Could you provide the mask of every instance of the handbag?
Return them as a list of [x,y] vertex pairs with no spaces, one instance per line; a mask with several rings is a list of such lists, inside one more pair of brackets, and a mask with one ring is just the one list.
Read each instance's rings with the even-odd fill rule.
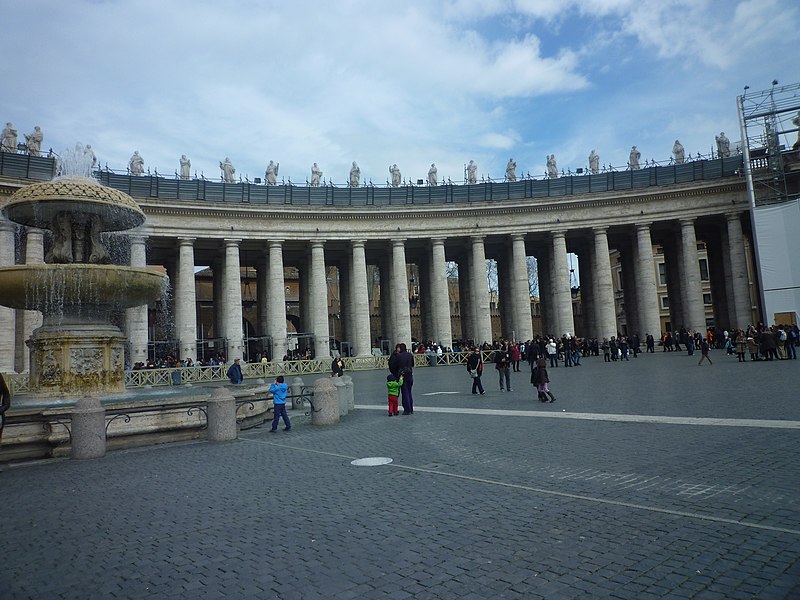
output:
[[478,377],[478,373],[477,369],[475,370],[469,370],[470,377],[475,378],[476,378]]

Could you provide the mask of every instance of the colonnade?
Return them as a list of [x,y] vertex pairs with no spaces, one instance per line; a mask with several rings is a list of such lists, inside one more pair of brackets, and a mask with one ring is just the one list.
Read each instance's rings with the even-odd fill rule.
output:
[[[339,268],[341,332],[355,356],[369,355],[377,338],[410,344],[412,332],[407,265],[418,266],[419,303],[422,338],[451,348],[454,339],[490,342],[499,338],[530,339],[534,337],[527,257],[537,257],[542,333],[561,335],[565,333],[602,338],[619,334],[610,253],[613,248],[621,253],[628,332],[661,334],[654,245],[660,244],[664,251],[672,327],[705,330],[706,323],[697,248],[698,238],[714,240],[715,295],[720,309],[714,312],[726,327],[745,327],[751,320],[751,304],[741,212],[731,212],[701,226],[693,218],[534,232],[491,233],[453,237],[376,239],[365,237],[350,240],[226,238],[211,240],[187,236],[161,238],[147,257],[148,238],[144,231],[130,234],[130,264],[141,268],[148,263],[165,265],[171,280],[175,339],[180,357],[198,356],[198,299],[195,273],[196,265],[209,265],[213,273],[214,337],[226,339],[229,360],[245,355],[241,271],[243,266],[256,268],[257,335],[271,339],[270,356],[280,359],[287,351],[287,306],[285,266],[297,266],[300,276],[300,319],[303,331],[313,336],[315,355],[322,358],[331,354],[327,270],[331,265]],[[0,371],[27,369],[26,340],[42,320],[38,313],[0,308]],[[127,310],[124,326],[130,343],[129,362],[144,362],[148,353],[148,308],[138,307]],[[493,330],[487,275],[487,257],[498,261],[501,326]],[[370,316],[368,265],[377,265],[380,272],[381,325],[378,331]],[[15,226],[0,220],[0,266],[14,263]],[[569,252],[578,256],[583,317],[576,332]],[[44,261],[44,236],[40,230],[27,229],[24,262]],[[458,298],[451,299],[446,269],[449,261],[458,263]],[[243,265],[244,247],[249,258]]]

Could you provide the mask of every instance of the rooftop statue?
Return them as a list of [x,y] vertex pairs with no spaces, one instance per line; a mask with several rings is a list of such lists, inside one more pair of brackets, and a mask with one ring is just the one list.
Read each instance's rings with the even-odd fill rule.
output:
[[353,161],[352,166],[350,170],[349,177],[349,187],[359,187],[360,183],[360,178],[361,172],[359,167],[356,161]]
[[793,146],[793,150],[800,148],[800,112],[799,110],[797,116],[792,120],[792,124],[798,127],[797,139]]
[[438,185],[438,176],[437,178],[438,171],[434,163],[432,163],[430,168],[428,172],[428,184],[432,186]]
[[18,133],[11,122],[8,122],[2,132],[2,138],[0,138],[0,151],[9,152],[17,152],[17,141]]
[[271,159],[266,168],[265,178],[267,185],[273,186],[277,184],[277,177],[279,170],[279,163],[274,163]]
[[507,164],[506,171],[506,180],[510,182],[516,181],[516,167],[517,165],[513,158],[510,158]]
[[591,174],[599,174],[599,156],[593,148],[588,158],[589,163],[589,167]]
[[554,154],[547,155],[547,169],[548,177],[553,178],[558,177],[558,172],[556,159]]
[[477,183],[477,165],[474,160],[470,160],[466,168],[467,178],[467,184],[473,184]]
[[638,150],[635,144],[630,151],[629,160],[629,166],[631,170],[636,170],[640,169],[640,162],[641,154]]
[[[314,162],[311,169],[311,176],[310,183],[311,187],[319,187],[321,178],[323,174],[321,170],[318,166],[316,162]],[[277,175],[277,169],[276,172]]]
[[396,187],[400,186],[401,180],[401,172],[396,163],[389,167],[389,172],[391,175],[391,183],[392,187]]
[[672,149],[672,153],[676,164],[685,164],[685,151],[683,145],[676,139]]
[[144,171],[144,163],[143,159],[139,154],[137,149],[132,156],[129,161],[129,165],[128,166],[130,174],[136,176],[142,175]]
[[40,156],[41,149],[41,145],[43,141],[43,135],[39,126],[35,126],[34,131],[30,134],[26,134],[25,136],[28,154],[31,156]]
[[185,155],[181,155],[180,162],[180,178],[187,181],[190,177],[190,173],[191,163],[189,159]]
[[232,163],[227,156],[224,161],[220,163],[220,168],[223,173],[223,181],[226,183],[235,183],[234,175],[236,171]]
[[717,147],[717,152],[720,157],[726,158],[730,156],[730,140],[726,137],[724,132],[721,132],[719,136],[715,136],[715,139]]

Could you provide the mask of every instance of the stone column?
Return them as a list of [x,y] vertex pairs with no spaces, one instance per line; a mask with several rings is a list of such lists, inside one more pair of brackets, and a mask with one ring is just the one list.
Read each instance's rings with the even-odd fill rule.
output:
[[636,291],[634,268],[635,261],[633,245],[626,242],[625,247],[621,249],[620,260],[622,266],[621,271],[621,286],[623,295],[624,311],[627,333],[630,336],[636,333],[640,334],[641,339],[641,326],[639,321],[638,298]]
[[[0,336],[0,373],[13,373],[15,369],[16,328],[15,321],[15,310],[0,305],[0,332],[4,332]],[[15,225],[0,215],[0,266],[13,266],[15,262]]]
[[537,276],[539,288],[540,305],[541,325],[543,336],[555,335],[557,328],[555,323],[552,288],[552,253],[547,249],[542,249],[537,252]]
[[482,236],[472,236],[471,240],[472,250],[471,255],[472,279],[470,287],[475,327],[475,342],[479,345],[485,342],[492,343],[493,339],[490,312],[484,241]]
[[213,278],[212,283],[213,307],[214,321],[213,326],[214,338],[226,338],[224,314],[225,302],[223,291],[224,287],[225,273],[224,257],[219,259],[214,260],[211,265]]
[[752,307],[750,299],[749,284],[746,261],[745,248],[740,217],[738,213],[726,213],[729,250],[729,257],[734,305],[733,327],[744,329],[752,322]]
[[410,351],[411,347],[411,330],[408,285],[406,267],[404,239],[393,239],[392,244],[392,282],[391,295],[394,308],[393,312],[396,320],[393,329],[395,333],[394,338],[394,344],[405,343]]
[[609,338],[617,335],[617,326],[615,310],[615,303],[609,255],[609,249],[606,228],[594,228],[594,259],[593,272],[595,304],[595,318],[598,339]]
[[225,325],[225,336],[228,342],[227,357],[228,362],[233,362],[236,358],[243,359],[243,353],[242,302],[240,260],[239,249],[240,239],[225,239],[225,260],[223,290],[223,321]]
[[669,330],[674,332],[679,331],[681,327],[687,327],[688,319],[685,313],[683,301],[683,283],[681,280],[680,255],[674,232],[670,238],[662,242],[662,246],[664,254],[667,284],[667,292],[669,303],[670,326]]
[[324,240],[316,240],[311,242],[311,271],[309,284],[310,290],[309,296],[310,306],[310,315],[314,340],[315,359],[330,359],[330,339],[328,316],[328,296],[324,246]]
[[682,299],[686,314],[688,318],[687,328],[702,332],[706,331],[705,315],[700,278],[696,236],[694,224],[694,219],[680,219],[681,231],[681,260],[683,288],[684,295]]
[[423,252],[416,260],[417,267],[419,275],[419,294],[418,309],[421,328],[421,332],[420,339],[427,340],[437,343],[436,334],[434,323],[434,311],[432,305],[432,291],[433,287],[432,278],[431,253],[427,252]]
[[527,256],[525,245],[525,238],[523,234],[515,234],[511,236],[512,246],[512,301],[514,320],[514,328],[518,340],[526,341],[533,338],[531,312],[530,291],[528,281]]
[[[500,319],[500,326],[497,332],[497,337],[511,340],[516,338],[513,292],[512,293],[513,262],[511,256],[511,246],[501,249],[500,255],[495,259],[495,268],[497,279],[497,295],[495,299]],[[491,295],[490,298],[490,313],[492,320],[494,333],[494,321],[493,316],[494,312],[491,307]]]
[[472,296],[470,289],[472,284],[471,277],[471,267],[468,255],[463,255],[458,262],[459,301],[460,307],[461,340],[475,340],[474,313],[472,302]]
[[[269,251],[268,246],[264,253],[257,257],[256,262],[256,325],[258,335],[263,336],[269,336],[269,315],[270,311],[269,306]],[[279,355],[278,359],[282,358]]]
[[[18,360],[21,359],[22,370],[27,372],[30,368],[30,354],[27,346],[25,342],[30,339],[32,332],[43,324],[42,313],[32,310],[26,310],[24,311],[18,311],[18,319],[20,314],[22,315],[22,335],[21,348],[18,339]],[[25,264],[44,264],[44,230],[28,227],[26,229]]]
[[594,242],[579,247],[578,261],[580,277],[580,289],[581,311],[583,330],[575,332],[582,337],[597,337],[596,308],[596,303],[594,297],[594,275],[592,265],[594,261]]
[[352,252],[352,266],[350,272],[350,287],[352,295],[352,301],[351,316],[353,325],[354,337],[353,342],[355,347],[353,352],[357,356],[369,356],[371,352],[371,339],[367,267],[364,240],[353,240],[351,244]]
[[277,361],[281,360],[287,352],[286,302],[282,240],[270,240],[269,245],[269,264],[267,286],[268,312],[267,319],[267,335],[271,337],[271,359]]
[[[147,362],[149,333],[148,328],[148,304],[126,309],[126,330],[130,352],[129,358],[131,365]],[[147,237],[143,235],[130,235],[130,263],[131,267],[146,268],[146,245]],[[197,357],[192,355],[193,360]]]
[[[567,255],[565,231],[556,231],[552,234],[553,254],[553,291],[559,330],[553,333],[560,336],[566,333],[573,334],[575,330],[572,307],[569,270],[567,260]],[[613,293],[612,295],[612,307],[613,305]],[[598,297],[598,303],[602,302]]]
[[393,312],[394,306],[391,300],[391,260],[382,259],[379,263],[379,285],[380,289],[379,296],[380,301],[379,305],[381,317],[381,333],[382,339],[390,341],[389,353],[391,354],[396,343],[394,327],[395,320]]
[[636,224],[635,266],[635,281],[639,314],[640,338],[644,341],[647,333],[651,334],[654,338],[658,339],[661,332],[657,287],[652,241],[649,223]]
[[447,278],[447,269],[444,242],[444,238],[435,238],[432,240],[431,255],[431,291],[429,296],[431,300],[431,309],[433,313],[434,330],[435,340],[443,346],[448,348],[452,348],[452,329],[449,296],[449,288]]
[[178,253],[177,280],[175,288],[175,320],[176,336],[179,347],[179,358],[191,357],[194,361],[197,357],[197,319],[196,296],[194,269],[194,238],[187,238],[183,237],[178,239]]
[[351,346],[351,351],[354,344],[354,337],[355,333],[353,328],[352,315],[353,291],[350,284],[351,280],[351,272],[352,252],[347,257],[336,266],[339,298],[339,306],[338,321],[339,333],[337,337],[337,326],[334,317],[334,322],[331,326],[331,335],[337,338],[341,342],[348,342]]

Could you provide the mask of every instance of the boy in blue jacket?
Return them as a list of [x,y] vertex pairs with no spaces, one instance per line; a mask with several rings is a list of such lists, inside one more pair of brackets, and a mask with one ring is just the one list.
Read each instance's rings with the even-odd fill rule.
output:
[[271,432],[276,432],[280,418],[282,417],[285,425],[284,431],[291,431],[291,424],[286,409],[286,399],[288,391],[288,386],[284,381],[284,376],[278,376],[275,381],[270,385],[269,390],[273,394],[274,416],[271,428]]

